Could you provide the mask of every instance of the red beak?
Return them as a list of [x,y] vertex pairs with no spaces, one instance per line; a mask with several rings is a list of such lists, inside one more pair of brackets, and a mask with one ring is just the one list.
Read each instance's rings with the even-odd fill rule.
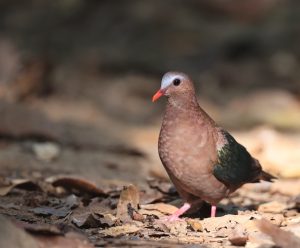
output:
[[155,94],[154,96],[153,94],[152,101],[153,102],[157,100],[162,96],[164,95],[164,91],[160,89],[161,90],[158,90]]

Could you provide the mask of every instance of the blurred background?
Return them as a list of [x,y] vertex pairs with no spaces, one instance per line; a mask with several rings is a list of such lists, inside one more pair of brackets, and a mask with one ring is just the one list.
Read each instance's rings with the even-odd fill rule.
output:
[[296,0],[197,0],[184,1],[170,0],[161,1],[129,0],[118,1],[94,0],[29,1],[12,0],[0,2],[0,166],[2,174],[11,173],[19,174],[30,173],[37,175],[64,173],[80,174],[94,181],[113,180],[129,182],[141,182],[151,175],[162,177],[166,176],[157,155],[157,141],[165,100],[153,104],[150,99],[159,87],[162,75],[168,70],[178,70],[187,73],[194,79],[201,105],[218,123],[231,131],[261,162],[268,171],[284,178],[300,177],[300,25],[300,2]]

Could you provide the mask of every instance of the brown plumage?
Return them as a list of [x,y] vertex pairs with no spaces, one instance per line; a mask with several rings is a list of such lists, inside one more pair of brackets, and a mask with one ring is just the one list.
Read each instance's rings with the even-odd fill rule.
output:
[[187,75],[177,72],[168,72],[163,77],[160,90],[153,97],[153,101],[157,100],[160,96],[165,95],[168,99],[159,138],[158,147],[159,155],[164,166],[171,180],[174,184],[179,194],[183,199],[186,202],[182,208],[171,216],[168,220],[175,220],[188,209],[193,205],[198,204],[202,199],[212,205],[212,210],[211,215],[215,217],[216,205],[221,199],[227,196],[245,183],[254,182],[261,180],[271,181],[274,177],[263,171],[258,161],[251,156],[243,146],[236,142],[232,136],[226,131],[217,125],[199,105],[197,101],[194,86],[192,82]]

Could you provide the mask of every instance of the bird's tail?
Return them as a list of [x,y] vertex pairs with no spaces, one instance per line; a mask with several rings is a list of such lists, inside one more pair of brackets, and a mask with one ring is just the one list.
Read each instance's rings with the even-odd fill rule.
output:
[[257,172],[259,172],[255,175],[259,175],[254,182],[259,182],[261,180],[271,182],[275,179],[276,179],[278,178],[262,170],[262,166],[261,165],[257,159],[253,159],[254,164],[257,169]]
[[278,178],[264,171],[262,171],[261,174],[260,178],[258,179],[271,182],[275,179],[276,179]]

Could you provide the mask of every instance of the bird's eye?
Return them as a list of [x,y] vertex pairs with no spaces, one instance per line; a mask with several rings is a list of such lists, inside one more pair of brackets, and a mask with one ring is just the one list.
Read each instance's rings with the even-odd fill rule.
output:
[[178,86],[179,84],[180,86],[181,80],[177,78],[173,80],[173,85]]

